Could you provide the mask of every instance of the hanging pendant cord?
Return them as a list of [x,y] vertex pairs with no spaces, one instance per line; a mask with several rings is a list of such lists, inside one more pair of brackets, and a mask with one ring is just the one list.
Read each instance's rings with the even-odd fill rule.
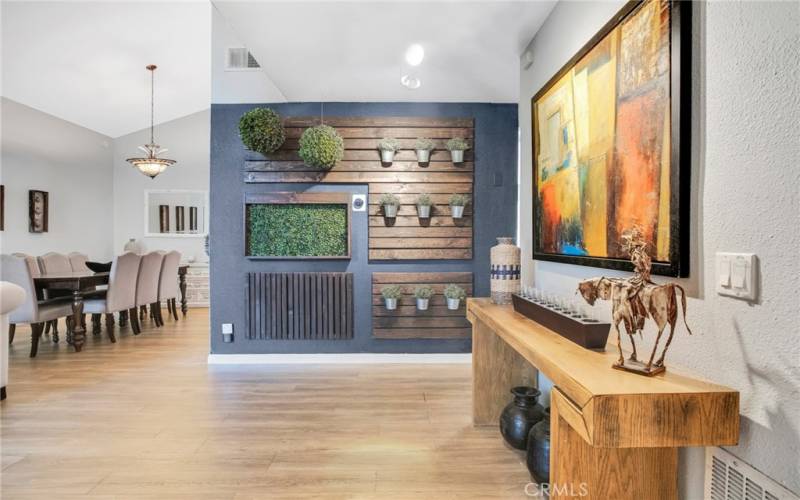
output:
[[154,145],[154,75],[155,67],[149,71],[151,71],[151,138],[150,143]]

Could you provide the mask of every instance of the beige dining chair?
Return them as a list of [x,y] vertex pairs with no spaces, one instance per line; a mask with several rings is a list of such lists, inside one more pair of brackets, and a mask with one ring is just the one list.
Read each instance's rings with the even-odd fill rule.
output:
[[88,260],[88,255],[78,252],[72,252],[67,255],[73,272],[84,272],[88,273],[92,271],[85,265]]
[[39,266],[43,274],[71,273],[73,270],[69,259],[66,255],[54,252],[49,252],[38,257]]
[[163,322],[161,315],[161,308],[158,302],[159,288],[159,279],[161,271],[164,254],[158,251],[153,251],[143,256],[140,268],[137,282],[136,301],[136,306],[144,306],[149,305],[152,317],[157,326],[161,326]]
[[[9,315],[9,323],[13,325],[21,323],[28,323],[31,327],[31,346],[30,357],[35,357],[38,351],[39,340],[44,330],[44,323],[63,317],[68,317],[72,315],[71,299],[54,299],[39,301],[36,296],[34,282],[29,267],[24,258],[4,254],[0,258],[0,279],[13,283],[23,288],[26,295],[25,301]],[[13,340],[13,333],[10,329],[9,333],[10,341]]]
[[[141,259],[139,255],[128,252],[116,257],[113,262],[109,275],[108,288],[104,297],[98,298],[90,298],[84,301],[84,312],[92,315],[105,314],[107,334],[112,343],[116,341],[114,330],[114,313],[135,309],[131,315],[135,316],[137,278]],[[131,323],[134,333],[138,333],[138,323],[132,320]]]
[[[32,277],[35,278],[41,276],[42,272],[39,260],[37,257],[23,253],[15,253],[11,255],[25,259]],[[44,333],[49,335],[51,328],[53,333],[53,341],[57,343],[59,340],[58,325],[58,321],[54,320],[46,323]],[[43,300],[49,298],[51,298],[47,292],[42,292],[41,290],[37,290],[37,300]],[[9,335],[12,340],[14,335]]]
[[181,253],[173,250],[165,254],[164,257],[159,278],[158,297],[159,304],[166,302],[168,311],[177,322],[178,319],[176,300],[180,293],[178,283],[178,270],[180,263]]

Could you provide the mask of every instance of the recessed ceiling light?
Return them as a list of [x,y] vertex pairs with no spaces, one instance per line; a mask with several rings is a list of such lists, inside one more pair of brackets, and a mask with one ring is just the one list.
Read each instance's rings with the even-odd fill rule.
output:
[[423,47],[419,44],[411,44],[407,49],[405,53],[405,58],[407,63],[412,66],[418,66],[423,61],[425,53]]
[[421,85],[421,80],[416,77],[408,75],[403,75],[401,78],[401,84],[409,89],[418,89]]

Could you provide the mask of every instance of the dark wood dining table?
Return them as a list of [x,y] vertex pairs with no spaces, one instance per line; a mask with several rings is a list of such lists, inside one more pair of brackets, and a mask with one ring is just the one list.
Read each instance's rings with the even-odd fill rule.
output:
[[[72,308],[73,316],[71,338],[71,343],[76,352],[80,352],[85,342],[86,330],[83,324],[83,305],[84,299],[88,294],[95,293],[97,286],[109,284],[109,272],[102,272],[96,273],[88,271],[86,272],[58,273],[43,274],[34,278],[34,283],[37,290],[48,290],[65,292],[70,292],[72,296]],[[179,288],[181,296],[181,311],[184,317],[187,313],[186,290],[186,275],[188,271],[188,265],[181,265],[178,270]]]

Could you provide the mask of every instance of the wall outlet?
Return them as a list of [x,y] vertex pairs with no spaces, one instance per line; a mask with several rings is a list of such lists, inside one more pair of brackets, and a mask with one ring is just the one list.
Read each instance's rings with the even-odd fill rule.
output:
[[757,299],[757,258],[755,254],[749,253],[716,252],[716,289],[718,294],[753,301]]
[[225,323],[221,325],[221,329],[223,337],[223,342],[228,343],[233,343],[233,323]]

